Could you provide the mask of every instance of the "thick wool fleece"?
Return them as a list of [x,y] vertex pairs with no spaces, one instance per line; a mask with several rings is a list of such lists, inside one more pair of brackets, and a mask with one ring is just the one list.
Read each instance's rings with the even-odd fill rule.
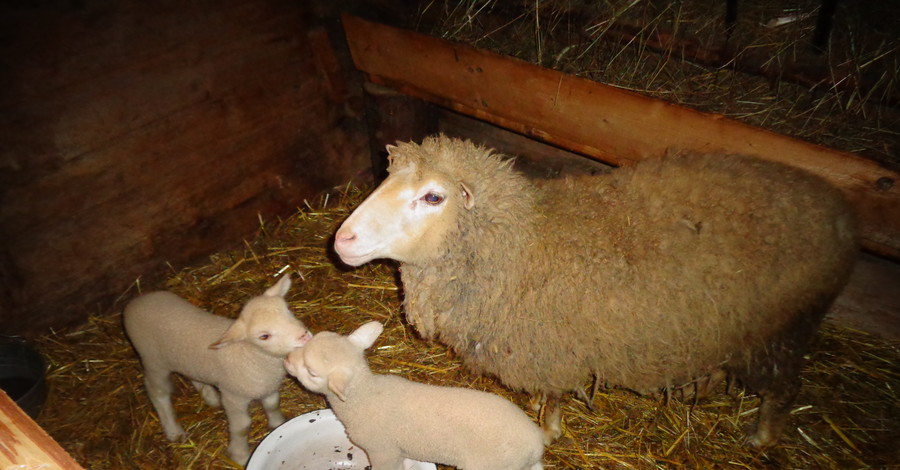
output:
[[476,202],[471,211],[460,208],[437,258],[424,263],[401,265],[407,317],[423,336],[449,344],[473,369],[496,376],[508,386],[526,391],[558,394],[580,388],[593,379],[642,392],[679,386],[723,368],[751,387],[766,388],[782,378],[795,382],[805,349],[826,310],[847,279],[856,255],[853,215],[840,193],[815,176],[780,164],[734,155],[679,155],[650,160],[605,175],[533,183],[513,171],[507,159],[467,141],[436,137],[417,144],[400,144],[392,153],[391,173],[412,164],[420,175],[469,186]]

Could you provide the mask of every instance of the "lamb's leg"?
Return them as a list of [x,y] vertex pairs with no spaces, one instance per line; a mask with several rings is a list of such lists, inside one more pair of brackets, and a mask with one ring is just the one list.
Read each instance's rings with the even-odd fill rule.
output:
[[215,387],[211,385],[196,381],[192,381],[193,386],[197,389],[204,401],[208,405],[212,407],[219,407],[221,404],[219,393]]
[[371,468],[371,470],[404,470],[404,460],[398,451],[382,449],[381,450],[368,452],[367,453]]
[[561,418],[561,400],[559,395],[554,393],[546,393],[545,396],[546,399],[541,409],[541,420],[545,443],[547,446],[562,435]]
[[272,394],[263,398],[261,402],[262,405],[267,417],[268,428],[273,429],[284,423],[285,418],[280,409],[280,394],[278,390]]
[[220,389],[222,404],[228,420],[229,434],[228,454],[231,459],[242,466],[246,464],[250,456],[250,450],[248,442],[248,438],[251,422],[251,418],[248,411],[251,400],[228,392]]
[[157,370],[147,369],[144,371],[145,379],[145,385],[148,396],[156,411],[163,429],[164,433],[168,440],[173,441],[179,441],[184,439],[186,434],[176,419],[176,415],[171,400],[173,385],[170,379],[170,372],[166,370]]
[[800,390],[801,384],[800,377],[785,378],[776,384],[772,384],[768,389],[759,392],[761,403],[759,411],[759,416],[755,432],[747,437],[747,443],[758,448],[764,448],[776,444],[779,437],[785,426],[789,417],[791,407]]

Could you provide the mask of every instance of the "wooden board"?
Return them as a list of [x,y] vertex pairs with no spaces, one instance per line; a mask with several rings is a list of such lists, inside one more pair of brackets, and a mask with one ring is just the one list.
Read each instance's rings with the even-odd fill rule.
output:
[[0,389],[0,469],[19,470],[39,469],[44,470],[84,470],[81,466],[51,437],[20,408],[4,391]]
[[715,114],[705,113],[467,46],[345,15],[343,22],[355,65],[374,82],[607,163],[623,165],[675,149],[748,154],[804,168],[823,177],[842,189],[857,209],[861,223],[863,247],[880,255],[900,260],[900,175],[869,160],[744,124]]
[[[342,82],[342,71],[352,71],[331,49],[330,38],[341,36],[313,24],[315,2],[223,0],[201,0],[194,2],[124,0],[116,2],[0,2],[0,54],[7,65],[0,74],[0,232],[0,332],[34,335],[82,321],[89,313],[106,311],[138,279],[144,288],[154,288],[171,271],[252,238],[263,221],[289,215],[322,192],[344,184],[369,166],[365,125],[360,112],[363,91]],[[357,94],[356,110],[349,103],[350,89]]]

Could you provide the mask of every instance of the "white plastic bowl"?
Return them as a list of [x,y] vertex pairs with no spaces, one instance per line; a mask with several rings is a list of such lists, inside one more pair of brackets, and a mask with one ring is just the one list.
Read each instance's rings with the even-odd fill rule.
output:
[[[311,412],[291,419],[269,433],[257,447],[246,466],[246,470],[335,470],[352,469],[365,470],[369,463],[364,451],[348,440],[344,427],[329,408]],[[435,464],[409,460],[405,460],[404,470],[436,470]]]

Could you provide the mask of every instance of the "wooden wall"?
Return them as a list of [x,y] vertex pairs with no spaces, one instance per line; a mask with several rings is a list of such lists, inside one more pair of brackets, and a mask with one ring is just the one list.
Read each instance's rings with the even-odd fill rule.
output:
[[32,334],[83,320],[87,314],[103,311],[139,277],[145,287],[165,273],[167,263],[178,268],[254,235],[259,219],[291,214],[303,201],[368,171],[369,157],[359,95],[344,79],[353,76],[341,54],[343,38],[336,17],[328,17],[329,0],[223,0],[171,1],[56,0],[32,2],[4,2],[0,8],[0,334]]

